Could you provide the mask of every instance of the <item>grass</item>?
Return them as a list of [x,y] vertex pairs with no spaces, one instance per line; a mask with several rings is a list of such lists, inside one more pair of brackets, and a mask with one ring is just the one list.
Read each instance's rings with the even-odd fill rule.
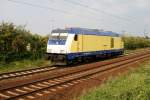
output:
[[150,60],[142,65],[140,65],[141,67],[133,71],[133,70],[130,71],[128,75],[121,75],[115,78],[111,78],[103,84],[102,85],[91,90],[82,94],[78,99],[81,100],[150,100]]
[[40,67],[47,65],[50,65],[50,62],[43,59],[40,59],[36,60],[25,60],[12,62],[8,64],[0,63],[0,73],[3,73],[16,71],[30,69]]
[[124,54],[128,54],[140,51],[147,49],[150,49],[150,48],[142,48],[138,49],[130,50],[126,50],[125,49]]

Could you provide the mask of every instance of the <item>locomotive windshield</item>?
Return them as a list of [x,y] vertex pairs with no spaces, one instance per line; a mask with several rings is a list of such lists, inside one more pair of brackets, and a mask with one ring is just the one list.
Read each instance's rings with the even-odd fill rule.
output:
[[63,45],[67,42],[66,41],[68,34],[66,33],[52,33],[49,38],[49,44],[52,45]]
[[53,33],[51,34],[49,39],[52,40],[66,40],[68,35],[67,33]]

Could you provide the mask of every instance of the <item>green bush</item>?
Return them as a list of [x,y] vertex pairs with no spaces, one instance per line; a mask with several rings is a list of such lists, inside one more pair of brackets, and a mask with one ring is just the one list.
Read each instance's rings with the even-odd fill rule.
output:
[[[13,61],[26,59],[30,59],[34,60],[35,59],[42,58],[46,50],[46,48],[48,37],[43,37],[36,34],[34,35],[29,32],[31,31],[27,31],[24,26],[16,26],[12,23],[9,23],[3,22],[1,23],[0,24],[0,62],[9,62]],[[30,50],[27,50],[27,46],[30,45]]]
[[123,37],[124,45],[125,49],[129,49],[133,50],[134,49],[143,48],[150,47],[150,39],[147,39],[143,37]]

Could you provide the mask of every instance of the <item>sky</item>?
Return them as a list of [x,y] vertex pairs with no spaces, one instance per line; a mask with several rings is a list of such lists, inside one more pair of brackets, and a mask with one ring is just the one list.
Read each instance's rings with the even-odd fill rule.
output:
[[145,32],[149,33],[149,37],[150,35],[150,0],[0,0],[0,22],[4,21],[5,22],[12,22],[16,25],[25,25],[27,30],[30,30],[31,33],[34,33],[42,35],[46,35],[50,34],[51,30],[57,28],[76,27],[87,28],[102,29],[106,31],[111,31],[119,33],[121,33],[125,32],[133,35],[142,36],[145,29]]

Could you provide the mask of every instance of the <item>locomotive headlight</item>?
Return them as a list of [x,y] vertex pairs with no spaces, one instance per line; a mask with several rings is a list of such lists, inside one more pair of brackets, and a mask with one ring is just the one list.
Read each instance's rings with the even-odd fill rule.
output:
[[65,50],[60,50],[60,53],[65,53]]
[[52,51],[52,49],[48,49],[48,52],[51,53]]

